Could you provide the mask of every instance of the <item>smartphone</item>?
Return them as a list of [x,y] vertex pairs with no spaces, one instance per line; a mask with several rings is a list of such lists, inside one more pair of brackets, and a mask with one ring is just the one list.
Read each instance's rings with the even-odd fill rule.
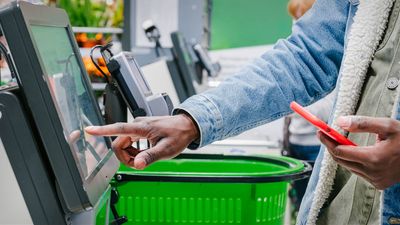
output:
[[357,145],[335,130],[329,126],[323,121],[318,118],[314,115],[309,112],[303,107],[294,101],[290,103],[290,108],[312,124],[325,134],[334,140],[338,143],[342,145],[348,145],[357,146]]

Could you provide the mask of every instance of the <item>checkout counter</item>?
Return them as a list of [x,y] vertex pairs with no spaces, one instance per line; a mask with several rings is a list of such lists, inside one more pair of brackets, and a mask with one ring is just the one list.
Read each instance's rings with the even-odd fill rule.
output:
[[[11,180],[2,180],[4,190],[0,194],[2,199],[12,200],[13,202],[1,201],[0,224],[79,225],[100,224],[107,224],[115,218],[107,217],[102,221],[97,220],[98,212],[109,205],[110,188],[109,182],[119,167],[119,163],[111,149],[111,140],[107,138],[90,136],[83,131],[86,126],[103,124],[103,120],[96,102],[82,62],[78,48],[71,30],[67,14],[60,9],[34,5],[24,2],[15,2],[0,9],[0,25],[9,47],[12,62],[9,66],[15,68],[15,80],[0,89],[0,126],[2,179],[7,178]],[[14,206],[19,207],[17,216],[12,210]]]

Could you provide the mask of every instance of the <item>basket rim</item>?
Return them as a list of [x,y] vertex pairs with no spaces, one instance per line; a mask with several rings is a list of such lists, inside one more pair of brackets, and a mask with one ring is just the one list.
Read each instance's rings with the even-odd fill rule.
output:
[[117,182],[133,181],[166,182],[190,182],[213,183],[265,183],[290,181],[304,179],[310,176],[312,169],[311,165],[306,162],[282,156],[251,155],[232,155],[210,154],[189,154],[185,153],[176,157],[175,160],[185,159],[208,160],[245,160],[270,163],[288,168],[285,170],[276,172],[260,172],[256,173],[246,172],[239,175],[220,173],[222,174],[191,172],[186,173],[178,172],[161,172],[153,171],[149,172],[136,170],[132,169],[132,171],[118,171],[114,177]]

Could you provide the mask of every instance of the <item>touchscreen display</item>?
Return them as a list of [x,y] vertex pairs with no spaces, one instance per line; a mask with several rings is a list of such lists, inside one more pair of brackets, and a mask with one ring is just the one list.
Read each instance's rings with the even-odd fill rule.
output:
[[95,106],[84,83],[83,76],[85,76],[80,67],[66,28],[60,27],[41,26],[31,25],[32,33],[44,67],[46,80],[64,130],[64,135],[74,154],[77,165],[80,170],[82,178],[85,180],[94,170],[98,164],[107,154],[109,150],[104,137],[99,137],[91,136],[84,132],[84,127],[92,125],[100,125],[100,119],[97,115]]

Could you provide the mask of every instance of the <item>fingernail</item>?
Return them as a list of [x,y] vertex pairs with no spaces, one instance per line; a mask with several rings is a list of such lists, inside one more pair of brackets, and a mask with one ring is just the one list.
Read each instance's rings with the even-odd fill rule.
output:
[[350,117],[342,116],[344,117],[339,117],[337,120],[337,125],[343,128],[349,128],[351,124],[351,119]]
[[90,127],[85,127],[85,131],[90,131],[88,132],[93,131],[94,127],[92,126],[88,126]]
[[136,158],[138,159],[135,159],[134,165],[136,169],[142,170],[143,169],[146,167],[146,162],[145,160],[141,158]]

